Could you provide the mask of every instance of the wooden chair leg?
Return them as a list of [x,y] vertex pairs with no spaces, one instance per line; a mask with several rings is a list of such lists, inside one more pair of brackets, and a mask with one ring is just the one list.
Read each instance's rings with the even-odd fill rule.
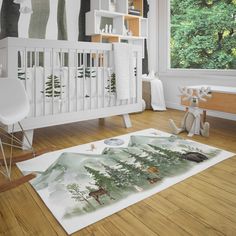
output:
[[4,192],[19,186],[20,185],[21,185],[31,180],[36,177],[36,174],[32,173],[30,174],[29,174],[25,176],[19,178],[15,180],[9,181],[11,180],[9,180],[3,184],[1,185],[0,186],[0,193]]
[[[3,192],[10,190],[23,184],[31,180],[36,177],[36,173],[32,173],[25,176],[23,176],[15,180],[7,180],[2,184],[0,184],[0,193]],[[21,162],[27,160],[32,159],[32,153],[28,153],[26,154],[20,155],[16,157],[12,158],[12,165],[13,165],[18,162]],[[35,156],[38,156],[51,151],[55,151],[56,149],[55,147],[52,147],[48,148],[42,149],[35,153]],[[4,164],[4,160],[0,159],[0,164]],[[7,159],[6,158],[7,164],[9,164],[9,160]]]

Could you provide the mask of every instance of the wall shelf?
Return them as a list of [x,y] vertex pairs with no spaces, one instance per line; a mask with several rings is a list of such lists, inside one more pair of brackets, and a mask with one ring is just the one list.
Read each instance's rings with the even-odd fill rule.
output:
[[[132,43],[138,45],[144,45],[144,41],[148,36],[148,19],[143,17],[143,0],[91,0],[91,10],[86,13],[86,35],[91,36],[93,42],[106,42],[110,43],[115,42],[123,42]],[[140,13],[140,15],[133,15],[129,14],[129,9]],[[112,25],[112,31],[109,31],[109,26],[106,32],[106,25]],[[131,9],[130,4],[134,7]]]

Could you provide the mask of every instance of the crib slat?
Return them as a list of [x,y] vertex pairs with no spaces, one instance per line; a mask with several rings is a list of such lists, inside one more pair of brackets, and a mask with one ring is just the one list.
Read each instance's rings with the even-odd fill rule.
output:
[[90,66],[89,64],[90,71],[89,69],[90,73],[90,109],[92,109],[92,52],[91,50],[89,55],[90,59]]
[[111,98],[112,100],[111,93],[111,84],[112,86],[111,81],[111,77],[110,72],[108,66],[107,68],[107,74],[109,83],[108,87],[109,85],[109,106],[111,106]]
[[52,114],[54,114],[54,49],[52,49],[51,54],[51,60],[52,74]]
[[96,65],[95,63],[96,71],[96,94],[97,100],[96,98],[97,101],[97,105],[96,107],[98,110],[99,106],[99,83],[98,78],[99,80],[98,73],[98,68],[99,64],[98,59],[99,61],[98,56],[98,51],[96,51],[95,61]]
[[136,89],[135,96],[135,102],[138,103],[138,88],[139,90],[138,86],[139,84],[137,83],[139,83],[138,79],[138,75],[141,74],[140,69],[141,71],[140,65],[141,67],[141,63],[139,63],[138,56],[139,56],[138,52],[135,52],[136,56],[135,59],[136,57],[136,82],[135,91]]
[[109,80],[109,98],[110,96],[109,101],[111,107],[112,105],[112,107],[117,105],[116,101],[115,94],[116,93],[112,92],[112,79],[111,81],[112,77],[112,51],[107,51],[107,80]]
[[75,53],[75,93],[76,107],[76,111],[78,111],[78,66],[79,68],[78,63],[78,50],[76,50]]
[[43,94],[42,92],[43,96],[43,114],[45,117],[46,113],[46,93],[45,95],[46,91],[46,50],[44,47],[43,52],[43,56],[44,54],[43,58],[44,62],[43,71]]
[[[82,52],[80,52],[80,57],[79,55],[80,58],[79,67],[82,68],[82,64],[83,56]],[[82,82],[82,87],[81,84],[81,78],[79,78],[79,83],[81,87],[83,91],[83,83]],[[79,102],[80,102],[82,97],[81,98],[81,94],[79,94]],[[83,97],[83,92],[82,90],[82,95]],[[81,92],[81,90],[78,91]]]
[[70,103],[71,105],[70,100],[70,49],[68,49],[68,79],[67,77],[68,83],[67,82],[68,86],[67,91],[68,99],[68,112],[70,112]]
[[34,70],[34,77],[33,86],[33,90],[34,106],[34,115],[36,118],[37,106],[37,101],[36,96],[37,96],[36,92],[37,92],[36,86],[36,82],[37,68],[38,57],[36,56],[39,56],[37,52],[37,50],[35,47],[34,54],[34,59],[35,63]]
[[102,85],[103,97],[102,95],[103,99],[102,97],[103,103],[103,109],[105,106],[105,92],[106,94],[105,87],[105,80],[106,66],[106,62],[105,51],[103,51],[101,55],[101,61],[103,68],[103,81]]
[[[63,52],[62,51],[61,60],[62,67],[65,67],[65,53]],[[63,96],[62,92],[63,93],[62,89],[63,89],[62,84],[61,83],[61,95]],[[67,98],[65,95],[65,103],[66,105],[66,100]],[[64,79],[64,84],[65,82],[65,77]]]
[[83,96],[83,110],[85,110],[85,71],[86,57],[85,51],[83,49],[83,94],[82,92]]
[[62,113],[62,78],[63,74],[64,70],[63,72],[62,56],[62,49],[60,49],[59,56],[60,54],[59,59],[59,71],[60,87],[60,91],[59,106],[59,113]]
[[[34,80],[33,67],[34,66],[33,63],[33,54],[32,50],[34,49],[29,49],[30,51],[29,50],[30,58],[30,64],[29,66],[32,70],[32,76],[31,81],[32,81],[31,86],[32,87],[28,89],[32,91],[32,88]],[[30,98],[31,104],[31,115],[33,116],[34,109],[33,105],[34,107],[33,98],[33,92]]]
[[26,92],[28,92],[27,83],[27,71],[28,73],[27,66],[28,62],[27,53],[27,49],[26,47],[24,52],[25,62],[25,66],[24,64],[25,68],[25,86]]

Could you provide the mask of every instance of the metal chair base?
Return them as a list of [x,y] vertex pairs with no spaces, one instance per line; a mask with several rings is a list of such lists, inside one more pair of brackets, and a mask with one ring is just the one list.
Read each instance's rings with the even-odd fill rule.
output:
[[[14,135],[14,130],[15,126],[13,124],[11,134],[6,133],[6,131],[2,128],[0,126],[0,134],[5,137],[9,139],[10,139],[10,143],[2,142],[2,140],[0,137],[0,148],[3,158],[3,163],[0,162],[0,173],[1,173],[9,180],[11,180],[12,161],[13,155],[13,148],[17,148],[22,149],[22,146],[23,148],[25,144],[19,139]],[[30,148],[33,157],[35,157],[35,153],[33,148],[27,136],[25,131],[22,126],[20,122],[18,122],[18,124],[24,137],[26,138],[28,144],[27,149]],[[10,146],[10,156],[7,158],[4,150],[4,146]]]

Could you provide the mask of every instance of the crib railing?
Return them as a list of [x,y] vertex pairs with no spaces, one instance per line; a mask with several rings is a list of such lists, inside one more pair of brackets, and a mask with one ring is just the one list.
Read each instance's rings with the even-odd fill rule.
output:
[[115,72],[113,60],[113,48],[111,44],[59,41],[31,39],[8,38],[0,41],[0,46],[1,54],[6,56],[0,56],[0,62],[3,66],[3,73],[10,79],[20,79],[24,85],[30,100],[31,108],[31,112],[24,122],[27,129],[29,129],[82,120],[109,116],[134,112],[141,110],[141,68],[142,50],[137,46],[133,46],[133,68],[134,74],[130,78],[130,99],[122,100],[118,100],[116,96],[116,87]]

